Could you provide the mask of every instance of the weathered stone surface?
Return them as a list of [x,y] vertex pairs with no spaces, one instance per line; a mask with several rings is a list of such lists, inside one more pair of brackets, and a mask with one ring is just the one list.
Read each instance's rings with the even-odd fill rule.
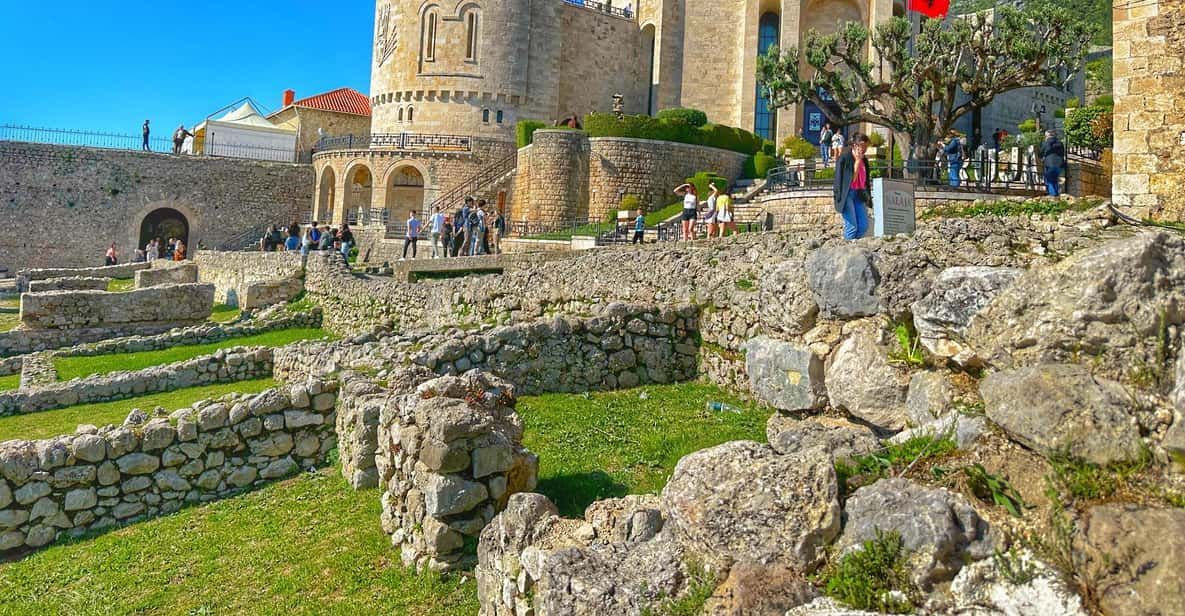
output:
[[742,561],[730,569],[728,577],[714,592],[705,605],[703,614],[714,616],[782,616],[788,610],[810,602],[819,594],[810,582],[793,569],[779,565],[759,565]]
[[97,504],[97,495],[94,488],[81,489],[73,490],[65,494],[63,507],[65,511],[73,511],[89,509]]
[[829,597],[820,597],[807,604],[786,611],[784,616],[879,616],[879,612],[869,612],[845,607]]
[[13,494],[7,482],[3,480],[0,480],[0,510],[5,509],[13,500]]
[[103,438],[96,435],[85,434],[77,436],[73,439],[72,446],[76,457],[80,460],[88,462],[100,462],[104,460],[106,456],[106,442]]
[[829,318],[844,319],[875,315],[880,309],[880,300],[876,293],[881,278],[873,264],[871,252],[860,246],[844,244],[836,246],[818,249],[808,256],[805,264],[812,293],[819,308],[824,316]]
[[761,337],[748,340],[744,346],[746,371],[749,376],[750,386],[759,399],[781,410],[794,411],[820,409],[826,405],[827,393],[824,381],[824,361],[808,348],[766,337]]
[[1032,615],[1087,616],[1079,597],[1065,589],[1064,585],[1053,571],[1026,551],[1018,556],[1020,564],[1034,575],[1032,579],[1020,585],[1010,581],[1001,573],[995,559],[987,559],[964,566],[951,584],[951,594],[954,599],[954,608],[960,613],[981,614],[985,616],[1017,616]]
[[788,260],[772,265],[761,278],[758,299],[760,321],[767,331],[796,335],[803,333],[813,326],[819,310],[810,289],[807,275],[802,263],[797,260]]
[[951,408],[954,397],[954,389],[948,381],[942,374],[934,372],[920,372],[913,375],[910,381],[906,401],[906,405],[909,422],[915,426],[920,426],[928,423],[946,414]]
[[934,355],[945,358],[951,358],[963,365],[974,364],[975,353],[965,342],[964,333],[972,318],[1003,290],[1013,283],[1024,271],[1013,268],[981,267],[950,267],[941,272],[934,281],[929,294],[911,306],[914,317],[914,324],[923,346]]
[[176,432],[168,419],[164,418],[150,421],[142,428],[142,448],[146,451],[156,451],[164,449],[173,443],[176,437]]
[[604,543],[633,543],[650,540],[661,532],[664,524],[661,509],[661,498],[656,495],[630,495],[625,497],[595,501],[585,511],[585,520],[595,529],[597,541]]
[[152,473],[158,469],[160,465],[160,460],[156,457],[148,454],[138,453],[132,453],[119,458],[116,462],[122,474],[141,475]]
[[956,412],[952,412],[919,426],[901,432],[889,438],[888,442],[896,444],[902,444],[916,437],[927,436],[949,438],[953,440],[960,449],[970,448],[988,429],[987,422],[983,417],[964,415]]
[[1081,550],[1084,554],[1088,570],[1100,572],[1103,577],[1096,586],[1101,592],[1100,602],[1104,613],[1118,616],[1185,614],[1185,509],[1151,509],[1120,505],[1101,505],[1088,510],[1082,530]]
[[882,431],[898,431],[905,427],[908,418],[905,404],[907,391],[903,376],[890,364],[886,350],[877,345],[871,334],[862,329],[855,332],[844,341],[834,353],[827,368],[828,378],[828,394],[832,406],[846,411],[851,415]]
[[743,560],[764,564],[781,563],[807,572],[819,563],[826,545],[839,532],[840,516],[837,481],[831,456],[820,448],[783,456],[768,447],[750,441],[737,441],[693,453],[680,460],[662,495],[668,522],[685,548],[712,564],[724,565]]
[[910,552],[908,559],[912,579],[921,587],[928,590],[936,583],[951,580],[966,562],[979,560],[991,555],[998,541],[990,533],[990,527],[962,497],[944,489],[931,489],[901,478],[888,478],[858,489],[847,501],[845,512],[845,528],[836,545],[839,554],[861,549],[863,542],[876,538],[877,531],[900,533],[905,551]]
[[424,504],[428,515],[439,517],[461,513],[471,510],[488,497],[488,490],[484,484],[463,479],[454,475],[441,475],[429,473],[416,473],[417,487],[424,493]]
[[813,417],[802,421],[782,414],[776,413],[767,420],[766,431],[767,441],[774,450],[785,455],[820,447],[827,451],[836,459],[849,459],[872,452],[881,446],[871,429],[841,419],[828,417]]
[[988,418],[1007,432],[1010,437],[1029,448],[1045,453],[1060,451],[1096,464],[1103,464],[1136,458],[1140,453],[1142,443],[1136,422],[1131,413],[1131,399],[1120,384],[1095,377],[1082,365],[1045,364],[991,374],[980,383],[980,392],[984,400]]
[[1072,255],[1061,262],[1033,267],[974,317],[966,335],[992,365],[1002,368],[1068,361],[1077,355],[1094,358],[1113,377],[1127,372],[1137,361],[1154,361],[1156,336],[1162,327],[1185,324],[1185,238],[1168,232],[1142,232],[1130,238],[1118,239]]

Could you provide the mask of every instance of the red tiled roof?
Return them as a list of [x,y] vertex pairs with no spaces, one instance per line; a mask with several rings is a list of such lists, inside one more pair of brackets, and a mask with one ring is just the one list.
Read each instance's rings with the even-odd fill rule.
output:
[[351,88],[339,88],[339,89],[295,101],[292,106],[303,107],[366,116],[371,116],[371,107],[369,97]]

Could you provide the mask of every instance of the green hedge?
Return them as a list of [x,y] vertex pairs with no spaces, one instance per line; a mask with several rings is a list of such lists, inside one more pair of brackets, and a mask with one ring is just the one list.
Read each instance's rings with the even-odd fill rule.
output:
[[748,131],[723,125],[707,124],[697,127],[681,119],[663,119],[637,115],[627,116],[619,120],[615,115],[606,113],[591,113],[584,117],[584,130],[592,137],[620,137],[667,141],[714,147],[734,151],[745,154],[754,154],[762,150],[763,142],[762,138]]
[[1108,116],[1112,115],[1113,109],[1093,105],[1088,107],[1073,109],[1066,115],[1065,124],[1065,141],[1068,146],[1085,147],[1098,150],[1111,146],[1113,141],[1113,132]]
[[656,117],[660,120],[667,121],[682,121],[694,127],[700,127],[704,126],[709,122],[706,113],[699,110],[687,108],[671,108],[659,111]]
[[710,184],[714,184],[722,191],[728,190],[729,180],[713,172],[699,172],[695,176],[685,179],[686,183],[691,184],[696,187],[698,197],[701,201],[706,200],[710,192]]
[[778,162],[776,158],[762,151],[752,156],[745,161],[744,177],[751,179],[765,178],[770,170],[777,166]]
[[520,120],[516,126],[516,135],[517,147],[521,148],[525,147],[533,142],[533,134],[536,130],[547,127],[547,123],[533,120]]

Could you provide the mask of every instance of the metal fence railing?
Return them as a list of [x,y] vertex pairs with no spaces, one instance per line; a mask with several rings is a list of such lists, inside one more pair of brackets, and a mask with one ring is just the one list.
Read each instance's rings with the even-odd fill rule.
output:
[[[958,177],[952,181],[950,164],[943,161],[915,161],[890,167],[882,161],[870,161],[871,176],[913,180],[920,191],[949,191],[983,193],[1039,193],[1045,190],[1041,167],[1035,160],[1019,164],[987,158],[964,161],[962,165],[955,168]],[[779,167],[769,171],[765,194],[797,191],[830,189],[833,185],[835,169],[814,165],[800,165]]]
[[[119,150],[144,151],[159,153],[175,153],[175,145],[171,137],[150,136],[146,148],[141,135],[59,129],[3,124],[0,128],[0,141],[8,141]],[[181,154],[220,157],[266,160],[278,162],[296,162],[297,155],[294,149],[269,147],[254,145],[223,143],[207,141],[201,154]]]
[[473,137],[465,135],[447,135],[412,133],[379,133],[367,135],[346,135],[319,139],[315,152],[323,152],[341,150],[386,149],[414,152],[431,152],[470,153],[473,149]]
[[578,6],[622,18],[629,19],[633,19],[634,13],[632,9],[628,7],[613,7],[609,1],[602,2],[595,0],[564,0],[564,2],[571,5]]

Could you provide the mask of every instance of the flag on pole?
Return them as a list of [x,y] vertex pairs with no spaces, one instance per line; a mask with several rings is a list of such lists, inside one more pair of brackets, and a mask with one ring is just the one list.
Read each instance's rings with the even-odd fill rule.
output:
[[909,0],[908,7],[909,10],[918,12],[930,18],[934,18],[938,19],[945,18],[949,10],[950,4],[950,0]]

